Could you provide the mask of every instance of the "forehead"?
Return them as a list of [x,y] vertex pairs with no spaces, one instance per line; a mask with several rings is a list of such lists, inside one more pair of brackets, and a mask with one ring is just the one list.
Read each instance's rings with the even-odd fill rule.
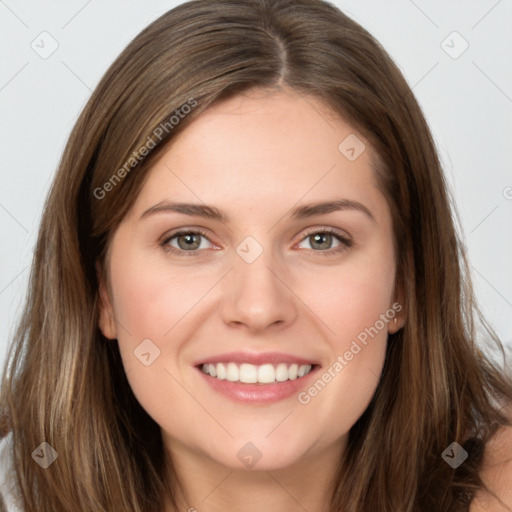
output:
[[[261,160],[270,155],[274,160],[307,157],[307,161],[312,157],[318,159],[322,151],[328,156],[337,150],[340,142],[350,135],[356,135],[356,130],[335,113],[335,110],[316,97],[297,94],[293,89],[287,88],[280,90],[254,89],[213,105],[172,141],[170,147],[176,147],[175,153],[207,148],[211,157],[217,148],[224,160],[232,154],[235,158],[245,149],[246,160],[257,155]],[[222,154],[229,147],[232,151]]]
[[256,209],[280,206],[291,207],[302,199],[306,202],[341,194],[358,201],[373,201],[378,193],[374,170],[376,158],[372,149],[363,136],[336,114],[323,102],[312,96],[302,96],[288,89],[275,92],[257,90],[225,100],[211,107],[174,138],[163,155],[153,167],[135,205],[138,212],[149,203],[175,199],[228,204]]

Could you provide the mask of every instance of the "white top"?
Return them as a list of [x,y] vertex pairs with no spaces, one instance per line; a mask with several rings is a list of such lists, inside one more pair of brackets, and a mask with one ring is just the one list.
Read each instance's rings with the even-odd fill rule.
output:
[[11,446],[12,438],[10,434],[0,440],[0,494],[3,500],[7,512],[22,512],[22,510],[17,502],[17,485],[16,485],[13,473],[13,463],[11,455]]

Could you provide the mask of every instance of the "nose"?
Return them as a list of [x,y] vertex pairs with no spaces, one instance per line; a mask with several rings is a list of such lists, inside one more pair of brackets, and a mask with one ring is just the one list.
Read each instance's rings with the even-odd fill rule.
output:
[[281,328],[292,323],[297,315],[297,298],[287,281],[288,274],[284,265],[278,265],[277,261],[273,258],[270,250],[264,250],[262,254],[250,264],[236,254],[233,268],[224,281],[222,314],[224,322],[234,327],[243,328],[254,334],[262,332],[271,328]]

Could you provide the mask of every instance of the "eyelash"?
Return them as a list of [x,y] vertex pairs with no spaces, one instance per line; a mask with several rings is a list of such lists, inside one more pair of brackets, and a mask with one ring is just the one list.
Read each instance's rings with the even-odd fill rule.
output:
[[[323,256],[327,256],[342,252],[348,248],[352,247],[353,243],[351,239],[340,234],[338,231],[331,228],[317,228],[306,233],[300,241],[301,242],[316,234],[329,234],[334,236],[341,244],[341,245],[333,249],[320,250],[308,249]],[[181,249],[177,249],[169,245],[168,245],[170,241],[182,235],[191,234],[201,235],[209,241],[210,241],[207,234],[199,228],[188,230],[181,230],[164,236],[159,244],[164,250],[174,254],[181,255],[194,256],[203,249],[198,249],[187,251]]]

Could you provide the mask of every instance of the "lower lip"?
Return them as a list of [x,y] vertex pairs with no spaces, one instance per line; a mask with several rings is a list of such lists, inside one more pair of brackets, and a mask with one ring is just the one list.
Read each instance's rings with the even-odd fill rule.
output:
[[252,404],[261,403],[263,404],[274,403],[288,398],[299,393],[308,383],[320,367],[315,366],[310,373],[303,377],[293,380],[289,380],[281,382],[276,382],[272,384],[251,384],[218,379],[205,374],[199,367],[197,369],[205,381],[216,391],[237,402],[252,403]]

